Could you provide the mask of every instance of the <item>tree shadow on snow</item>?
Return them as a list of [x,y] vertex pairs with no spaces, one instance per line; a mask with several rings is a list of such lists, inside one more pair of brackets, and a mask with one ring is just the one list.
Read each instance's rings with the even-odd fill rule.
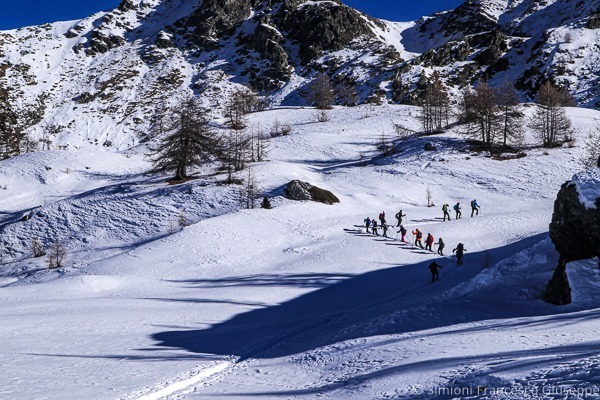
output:
[[[242,358],[272,358],[295,354],[346,340],[369,336],[410,332],[494,318],[528,316],[549,314],[549,305],[541,304],[537,307],[508,307],[490,312],[490,304],[476,304],[465,309],[465,305],[447,300],[440,304],[446,309],[430,315],[417,308],[433,304],[439,296],[460,284],[469,280],[482,271],[485,260],[491,257],[496,262],[521,251],[545,239],[548,234],[541,234],[488,252],[471,253],[463,266],[457,267],[446,259],[435,258],[444,268],[440,281],[435,284],[430,284],[431,277],[428,269],[433,257],[417,264],[392,267],[340,279],[335,276],[318,277],[302,275],[288,277],[282,282],[280,277],[265,277],[261,275],[214,280],[196,280],[178,281],[186,287],[215,288],[226,286],[280,286],[290,284],[296,286],[321,288],[280,304],[261,308],[237,315],[226,321],[213,325],[209,329],[165,331],[152,335],[158,346],[178,348],[194,353],[214,355],[234,355]],[[385,321],[400,310],[411,318],[402,318],[402,323],[366,323],[380,316]],[[315,278],[319,284],[314,286],[312,282]],[[497,297],[491,296],[490,301],[495,301]]]
[[[320,288],[328,286],[356,276],[352,274],[314,273],[305,273],[303,274],[268,274],[246,275],[215,279],[170,280],[166,282],[183,284],[185,288],[210,289],[215,289],[227,287],[283,287]],[[173,299],[173,301],[178,301],[178,299]],[[167,299],[160,299],[164,301]]]

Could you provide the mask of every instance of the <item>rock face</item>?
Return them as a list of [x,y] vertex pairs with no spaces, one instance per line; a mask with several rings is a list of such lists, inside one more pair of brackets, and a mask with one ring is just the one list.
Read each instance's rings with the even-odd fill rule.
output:
[[[416,105],[430,84],[433,71],[454,94],[484,76],[494,87],[510,77],[525,98],[534,99],[540,83],[550,80],[569,89],[581,106],[600,107],[600,0],[538,0],[466,0],[456,10],[438,13],[407,25],[372,18],[336,0],[122,0],[117,8],[71,23],[47,24],[0,32],[0,84],[18,104],[34,105],[41,98],[45,99],[46,109],[42,119],[32,131],[33,139],[40,140],[49,128],[56,127],[55,145],[96,146],[109,139],[119,150],[138,143],[138,133],[147,129],[157,106],[192,89],[205,105],[220,115],[223,102],[242,85],[256,90],[266,104],[298,106],[306,104],[309,85],[317,76],[328,75],[337,95],[335,104],[350,105],[365,103],[378,104],[386,100]],[[83,135],[91,125],[101,127]]]
[[254,5],[258,1],[242,0],[203,0],[199,8],[189,17],[186,23],[187,27],[194,28],[194,35],[198,43],[206,48],[210,48],[217,43],[220,38],[225,34],[229,33],[234,27],[246,19],[250,14]]
[[576,175],[573,180],[563,184],[555,202],[552,220],[549,229],[551,238],[560,256],[559,265],[546,290],[546,297],[552,304],[567,304],[571,302],[570,290],[565,268],[568,262],[592,258],[600,256],[600,169],[595,169]]
[[578,190],[582,190],[577,184],[572,181],[563,184],[555,202],[554,211],[550,228],[550,236],[557,250],[566,262],[592,258],[600,255],[600,199],[596,200],[595,208],[586,207],[582,202]]
[[324,50],[336,51],[345,48],[355,39],[362,35],[373,35],[372,31],[357,11],[342,5],[339,1],[331,2],[324,2],[313,4],[299,5],[294,1],[286,1],[280,12],[273,18],[278,22],[282,29],[288,33],[291,40],[299,43],[301,63],[305,65],[313,59],[321,55]]
[[[238,53],[250,59],[253,51],[260,55],[244,73],[254,88],[260,91],[269,91],[276,90],[291,77],[294,68],[290,63],[290,59],[299,59],[302,65],[306,65],[327,51],[337,51],[346,48],[355,40],[363,35],[374,36],[366,20],[360,13],[338,1],[304,2],[297,0],[204,0],[185,22],[186,26],[194,31],[192,40],[205,50],[218,49],[222,44],[222,40],[228,37],[234,37],[239,48]],[[256,68],[261,64],[265,68]]]
[[293,200],[308,200],[320,202],[327,204],[339,203],[339,199],[329,191],[314,186],[307,182],[303,182],[298,180],[293,180],[286,185],[285,193],[287,198]]

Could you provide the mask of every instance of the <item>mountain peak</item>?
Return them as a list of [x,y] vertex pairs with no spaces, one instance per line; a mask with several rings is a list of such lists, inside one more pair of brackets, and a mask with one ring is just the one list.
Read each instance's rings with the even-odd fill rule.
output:
[[42,121],[32,130],[40,139],[51,126],[57,141],[78,147],[95,146],[108,141],[123,149],[137,143],[137,131],[144,129],[153,112],[152,105],[171,101],[184,92],[193,92],[218,113],[227,94],[240,85],[248,85],[277,104],[306,104],[302,96],[307,84],[318,74],[327,73],[336,89],[355,89],[361,101],[380,102],[384,100],[410,103],[418,100],[420,84],[435,72],[455,92],[486,76],[492,85],[507,79],[516,82],[524,97],[533,98],[540,83],[549,79],[569,88],[581,105],[599,106],[600,89],[595,85],[600,69],[600,1],[553,0],[541,1],[469,0],[454,10],[437,14],[412,23],[394,23],[371,18],[337,1],[269,0],[124,0],[113,11],[96,14],[80,21],[50,24],[0,33],[0,82],[16,102],[33,104],[44,98],[45,106]]

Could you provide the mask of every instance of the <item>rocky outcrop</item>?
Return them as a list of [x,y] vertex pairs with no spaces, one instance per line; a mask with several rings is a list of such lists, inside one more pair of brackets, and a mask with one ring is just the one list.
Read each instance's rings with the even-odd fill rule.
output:
[[556,305],[566,305],[571,303],[571,290],[566,271],[566,264],[561,262],[556,269],[551,280],[548,284],[544,293],[545,300]]
[[339,199],[334,194],[327,190],[322,189],[312,185],[310,183],[297,180],[293,180],[286,185],[285,194],[288,199],[301,201],[308,200],[330,204],[339,203]]
[[590,29],[600,29],[600,9],[593,11],[587,23],[587,28]]
[[171,34],[167,33],[168,32],[161,31],[157,36],[155,43],[157,48],[162,49],[175,48],[176,46],[174,42],[173,43],[173,38]]
[[123,12],[134,10],[137,8],[135,4],[134,4],[132,0],[122,0],[117,9]]
[[186,25],[194,28],[194,39],[200,45],[208,49],[214,47],[219,39],[231,32],[233,28],[249,17],[253,8],[260,2],[256,0],[203,0],[200,6],[191,15],[187,20]]
[[555,202],[552,221],[549,227],[551,239],[560,255],[559,265],[546,290],[546,296],[549,301],[555,304],[570,304],[570,290],[565,270],[567,262],[600,257],[600,169],[594,169],[575,176],[573,180],[563,184]]
[[[442,14],[439,18],[443,21],[439,23],[445,36],[451,38],[491,31],[495,30],[498,26],[497,22],[487,15],[483,9],[484,3],[478,0],[467,0],[450,13]],[[427,32],[431,32],[432,27],[438,22],[433,19],[425,19],[418,25],[418,29],[423,33]]]
[[187,28],[193,28],[193,33],[189,39],[205,50],[214,50],[220,48],[226,38],[233,38],[238,46],[239,63],[244,64],[243,73],[254,88],[260,91],[268,92],[278,89],[288,81],[294,70],[295,65],[290,65],[290,59],[298,59],[302,65],[306,65],[327,51],[337,51],[348,47],[351,42],[363,35],[373,35],[366,18],[362,14],[338,1],[307,2],[296,0],[204,0],[185,22]]
[[98,54],[102,54],[106,53],[112,49],[121,46],[125,43],[125,39],[122,37],[94,30],[91,34],[89,49],[87,49],[86,54],[91,55]]
[[[563,184],[555,202],[553,215],[550,227],[550,236],[557,250],[566,262],[592,258],[600,255],[600,199],[597,200],[595,208],[591,208],[582,203],[578,189],[583,190],[576,182],[571,181]],[[577,175],[576,180],[582,175]]]
[[239,43],[256,52],[268,63],[268,66],[261,71],[256,71],[253,67],[248,71],[251,84],[257,89],[263,91],[270,91],[273,87],[273,81],[279,82],[288,80],[292,73],[293,67],[289,65],[289,57],[283,46],[285,39],[278,30],[273,27],[270,23],[270,19],[265,17],[261,19],[256,27],[250,35],[240,37]]
[[365,18],[357,11],[342,4],[338,0],[325,2],[309,3],[298,5],[296,1],[286,1],[274,18],[281,29],[288,33],[288,38],[299,44],[299,53],[302,64],[306,64],[315,58],[321,55],[323,51],[336,51],[345,48],[354,40],[363,35],[374,35]]

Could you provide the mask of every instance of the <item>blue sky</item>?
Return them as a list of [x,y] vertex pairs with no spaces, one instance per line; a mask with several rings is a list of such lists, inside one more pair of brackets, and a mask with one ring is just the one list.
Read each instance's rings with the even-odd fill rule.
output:
[[[11,29],[19,27],[63,20],[79,19],[88,16],[97,11],[109,9],[115,7],[119,4],[119,0],[29,0],[23,1],[2,0],[0,7],[0,29]],[[428,15],[436,11],[454,8],[465,0],[342,0],[347,4],[376,17],[401,21],[414,20],[424,15]]]

